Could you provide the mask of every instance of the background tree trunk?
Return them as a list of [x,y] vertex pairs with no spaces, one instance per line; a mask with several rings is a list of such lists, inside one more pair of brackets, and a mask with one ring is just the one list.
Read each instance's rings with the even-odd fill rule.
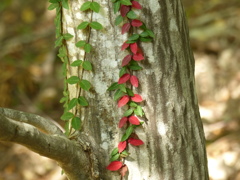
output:
[[[143,21],[155,34],[155,38],[153,43],[141,43],[146,59],[141,63],[143,70],[136,72],[140,80],[140,87],[134,91],[142,95],[145,100],[144,108],[145,114],[143,128],[137,128],[137,133],[141,139],[146,143],[140,147],[129,147],[130,155],[125,161],[129,169],[129,174],[124,178],[131,180],[167,180],[171,179],[176,180],[184,180],[197,179],[208,180],[208,175],[205,142],[201,119],[199,115],[197,98],[195,93],[194,82],[194,59],[189,44],[189,38],[185,15],[182,5],[180,0],[140,0],[144,10],[139,11],[139,19]],[[127,37],[120,34],[120,27],[114,26],[114,21],[116,16],[113,12],[112,2],[110,0],[106,1],[94,0],[102,6],[99,14],[90,12],[84,13],[79,10],[80,6],[86,1],[69,0],[70,10],[63,9],[63,29],[65,34],[67,32],[76,35],[73,39],[67,42],[70,63],[78,59],[86,59],[92,62],[94,68],[92,72],[82,71],[77,68],[69,67],[69,76],[76,75],[91,82],[94,85],[90,92],[81,91],[74,85],[68,85],[71,93],[71,98],[77,97],[79,93],[85,95],[89,102],[89,107],[78,109],[77,112],[83,121],[82,136],[87,137],[95,157],[94,168],[95,173],[99,175],[99,179],[103,179],[120,180],[119,173],[107,171],[106,168],[109,162],[109,156],[113,148],[116,147],[123,133],[117,126],[119,120],[124,112],[124,108],[119,109],[113,99],[113,94],[108,92],[107,89],[112,83],[117,81],[121,62],[126,52],[120,51],[120,47]],[[87,31],[77,30],[77,26],[83,21],[89,21],[89,19],[100,22],[105,28],[101,31],[91,30],[89,37]],[[80,40],[87,40],[88,36],[93,49],[91,53],[85,55],[83,50],[75,46],[75,43]]]

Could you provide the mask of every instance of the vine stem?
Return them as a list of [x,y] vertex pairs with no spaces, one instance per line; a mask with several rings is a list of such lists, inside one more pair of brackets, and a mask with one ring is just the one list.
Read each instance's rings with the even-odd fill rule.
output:
[[[89,25],[88,27],[88,32],[89,32],[87,37],[86,42],[89,43],[91,35],[91,29],[92,29]],[[93,15],[93,11],[91,11],[90,22],[92,22]],[[82,67],[82,70],[79,76],[81,76],[79,78],[83,77],[83,74],[84,70]],[[83,61],[87,60],[86,59],[86,52],[84,52]],[[79,90],[80,88],[78,97],[80,97],[82,92],[82,90],[80,87]],[[79,111],[79,116],[81,116],[81,111]],[[76,110],[75,113],[76,114],[77,109],[74,110]],[[93,2],[93,0],[90,1]],[[80,86],[79,83],[78,86]]]

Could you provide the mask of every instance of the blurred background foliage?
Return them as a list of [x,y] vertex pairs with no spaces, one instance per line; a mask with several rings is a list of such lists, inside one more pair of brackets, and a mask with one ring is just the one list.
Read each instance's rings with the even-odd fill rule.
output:
[[[240,0],[230,0],[226,1],[218,0],[182,0],[185,7],[190,29],[191,44],[194,52],[195,60],[195,68],[197,91],[199,99],[200,111],[203,120],[207,144],[207,149],[209,161],[209,169],[211,180],[240,180]],[[54,49],[54,42],[55,38],[53,20],[55,13],[47,10],[48,5],[47,1],[42,1],[28,0],[24,1],[12,0],[1,0],[0,7],[0,97],[0,106],[16,109],[39,114],[45,117],[53,119],[60,123],[59,118],[63,110],[59,100],[62,96],[63,85],[62,80],[61,64],[56,55],[56,49]],[[0,142],[0,180],[62,180],[66,178],[60,175],[61,171],[54,162],[30,152],[24,147],[14,144],[9,144]]]

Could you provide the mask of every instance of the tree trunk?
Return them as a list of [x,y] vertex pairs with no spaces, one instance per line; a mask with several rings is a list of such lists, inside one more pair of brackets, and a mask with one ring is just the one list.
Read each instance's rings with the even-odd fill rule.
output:
[[[114,25],[116,16],[113,12],[112,2],[108,0],[93,0],[101,5],[100,13],[94,13],[90,11],[83,12],[78,10],[85,1],[81,0],[69,0],[69,10],[63,9],[62,25],[63,33],[71,33],[74,37],[66,42],[69,60],[67,76],[77,76],[81,79],[86,79],[91,82],[93,86],[89,92],[81,90],[75,85],[67,85],[70,92],[70,99],[84,95],[89,102],[89,106],[73,109],[82,120],[82,127],[78,137],[72,137],[70,142],[55,125],[39,117],[20,112],[0,109],[0,123],[5,125],[0,125],[0,141],[10,141],[22,144],[40,154],[56,160],[65,171],[70,180],[117,180],[121,179],[130,180],[208,180],[207,160],[206,155],[204,134],[201,120],[199,115],[198,104],[194,84],[194,58],[189,43],[189,37],[185,14],[180,0],[139,0],[143,8],[139,13],[139,19],[156,34],[153,43],[142,43],[140,47],[144,50],[145,60],[141,61],[142,70],[134,72],[140,80],[140,87],[133,89],[135,93],[139,93],[146,100],[142,103],[145,115],[142,119],[145,123],[140,127],[136,128],[136,134],[144,141],[144,145],[138,147],[128,146],[130,156],[126,158],[124,162],[127,166],[129,171],[123,179],[118,172],[107,171],[106,167],[109,163],[110,153],[119,143],[124,131],[116,127],[126,108],[117,108],[117,104],[113,99],[113,93],[106,90],[112,83],[118,81],[121,61],[127,52],[121,51],[121,46],[127,39],[127,35],[121,35],[120,27]],[[77,26],[84,21],[97,21],[103,25],[105,29],[98,31],[92,29],[88,31],[77,30]],[[86,71],[78,67],[71,67],[70,64],[77,59],[92,61],[94,71]],[[92,53],[87,53],[74,45],[81,40],[87,40],[93,47]],[[38,144],[34,139],[39,140]]]
[[[194,58],[189,43],[189,37],[185,14],[180,0],[140,0],[144,10],[139,11],[139,19],[143,21],[155,34],[155,38],[153,43],[141,43],[146,58],[142,63],[143,70],[136,73],[140,80],[141,87],[133,90],[142,95],[145,100],[144,109],[145,115],[143,128],[138,128],[137,133],[141,139],[145,142],[145,145],[138,147],[129,147],[131,156],[125,160],[129,170],[129,175],[124,179],[135,180],[155,180],[159,179],[163,180],[176,179],[176,180],[197,179],[208,180],[208,174],[204,134],[201,120],[199,114],[197,97],[196,97],[194,84]],[[94,68],[93,72],[79,72],[77,68],[71,68],[69,76],[78,75],[80,78],[87,79],[94,85],[90,92],[80,92],[86,96],[89,101],[90,106],[82,109],[78,111],[83,121],[83,133],[90,137],[95,150],[94,153],[98,161],[96,170],[100,175],[100,179],[104,179],[119,180],[119,174],[114,172],[107,171],[106,167],[109,163],[109,155],[114,147],[116,147],[123,133],[117,126],[119,120],[122,116],[124,108],[119,109],[113,99],[113,94],[108,92],[107,89],[112,83],[117,81],[122,58],[126,55],[124,51],[120,51],[122,43],[127,39],[126,35],[121,35],[120,27],[116,27],[114,23],[116,16],[113,12],[112,4],[110,0],[106,1],[94,0],[101,5],[100,13],[83,13],[79,11],[79,7],[85,2],[73,0],[68,3],[70,3],[70,10],[63,10],[63,27],[64,33],[68,33],[75,34],[75,38],[67,42],[70,63],[77,59],[86,59],[92,62]],[[75,29],[81,22],[90,20],[99,22],[104,26],[104,30],[99,31],[93,30],[88,32]],[[85,54],[84,51],[76,47],[75,43],[81,40],[88,40],[93,47],[93,51],[89,54]],[[70,85],[72,98],[75,97],[78,91],[73,85]]]

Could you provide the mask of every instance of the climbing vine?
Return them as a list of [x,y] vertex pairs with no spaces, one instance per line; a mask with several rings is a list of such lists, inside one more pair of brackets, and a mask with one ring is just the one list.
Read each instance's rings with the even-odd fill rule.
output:
[[141,105],[142,99],[141,95],[134,93],[134,90],[139,87],[140,83],[138,78],[135,74],[135,71],[142,70],[142,68],[139,64],[139,62],[145,59],[143,51],[140,46],[140,42],[150,42],[154,39],[154,34],[151,30],[147,28],[145,24],[140,20],[138,18],[136,11],[142,9],[141,5],[138,1],[132,0],[111,0],[113,3],[113,7],[115,15],[119,10],[120,14],[115,18],[115,25],[121,25],[121,33],[123,34],[128,33],[128,39],[121,45],[121,50],[127,50],[128,54],[122,59],[121,68],[119,74],[119,78],[118,82],[114,82],[108,89],[110,91],[115,91],[114,96],[114,100],[118,102],[118,108],[126,106],[127,108],[119,122],[118,127],[120,128],[124,128],[125,132],[122,137],[118,145],[111,153],[110,163],[107,167],[108,170],[113,171],[120,171],[121,175],[124,176],[128,169],[124,163],[124,159],[130,155],[127,149],[129,144],[133,146],[139,146],[145,143],[138,137],[135,131],[136,128],[140,126],[144,123],[139,117],[143,117],[144,113]]
[[[56,36],[55,47],[59,47],[58,57],[62,60],[63,64],[64,85],[63,97],[59,102],[64,103],[63,108],[64,106],[64,112],[60,119],[65,120],[65,134],[68,136],[72,134],[75,130],[79,130],[81,126],[81,120],[77,114],[77,106],[88,106],[88,100],[83,96],[81,96],[81,90],[89,91],[91,87],[91,83],[87,80],[81,78],[81,75],[76,76],[68,75],[68,66],[78,68],[79,72],[85,71],[83,70],[92,71],[92,65],[90,61],[86,60],[86,53],[91,53],[92,46],[89,42],[90,35],[91,29],[100,30],[104,27],[101,24],[95,21],[92,21],[92,11],[91,14],[90,22],[83,21],[85,22],[80,23],[77,29],[82,30],[87,29],[89,35],[86,40],[81,40],[76,43],[76,47],[82,48],[85,52],[84,58],[82,60],[78,59],[70,63],[68,57],[68,50],[66,45],[66,41],[71,39],[74,36],[66,32],[64,35],[62,28],[62,13],[63,9],[61,8],[69,9],[68,0],[48,0],[52,4],[47,8],[50,10],[56,9],[56,16],[55,20],[56,32]],[[85,11],[90,10],[98,13],[100,9],[99,3],[90,1],[86,1],[80,8],[80,11]],[[78,89],[80,89],[78,97],[70,99],[68,87],[70,85],[75,85],[79,87]]]
[[[126,130],[117,146],[111,153],[110,163],[107,167],[108,170],[113,171],[120,171],[122,177],[124,176],[128,169],[124,161],[130,154],[128,150],[128,145],[137,146],[143,145],[144,143],[138,136],[135,130],[145,122],[139,119],[144,116],[144,113],[141,104],[143,100],[142,95],[135,93],[140,84],[139,78],[136,76],[136,72],[143,69],[139,64],[145,58],[140,42],[151,42],[154,37],[154,33],[138,18],[137,11],[143,8],[137,0],[111,0],[113,3],[113,7],[114,13],[121,12],[115,19],[115,26],[121,25],[121,33],[123,34],[128,33],[128,38],[122,45],[120,50],[125,51],[129,53],[122,59],[118,82],[114,82],[108,89],[110,91],[115,91],[113,100],[117,101],[118,108],[126,107],[123,117],[119,120],[118,127]],[[76,47],[82,48],[85,52],[82,60],[78,59],[70,63],[68,57],[68,50],[65,42],[69,40],[74,36],[68,33],[63,33],[62,26],[62,8],[69,9],[68,0],[49,0],[50,3],[49,10],[56,9],[56,16],[55,20],[56,32],[56,39],[55,46],[59,48],[59,56],[63,63],[64,85],[63,97],[60,102],[64,103],[64,112],[60,119],[66,121],[65,129],[68,136],[72,133],[72,129],[79,130],[81,125],[81,120],[77,114],[77,106],[88,106],[88,102],[84,96],[81,96],[81,90],[89,91],[91,87],[91,83],[87,80],[81,78],[81,74],[77,76],[68,75],[68,66],[76,67],[79,71],[83,72],[84,70],[91,71],[92,69],[92,63],[86,59],[86,53],[90,53],[92,49],[92,45],[89,43],[91,30],[99,30],[104,29],[102,25],[96,21],[92,21],[93,12],[99,13],[100,7],[99,3],[92,1],[85,1],[80,8],[81,12],[90,11],[91,13],[90,21],[82,21],[77,27],[78,30],[83,30],[88,32],[88,35],[85,40],[81,40],[76,43]],[[70,85],[76,85],[80,89],[78,97],[70,99],[68,87]]]

